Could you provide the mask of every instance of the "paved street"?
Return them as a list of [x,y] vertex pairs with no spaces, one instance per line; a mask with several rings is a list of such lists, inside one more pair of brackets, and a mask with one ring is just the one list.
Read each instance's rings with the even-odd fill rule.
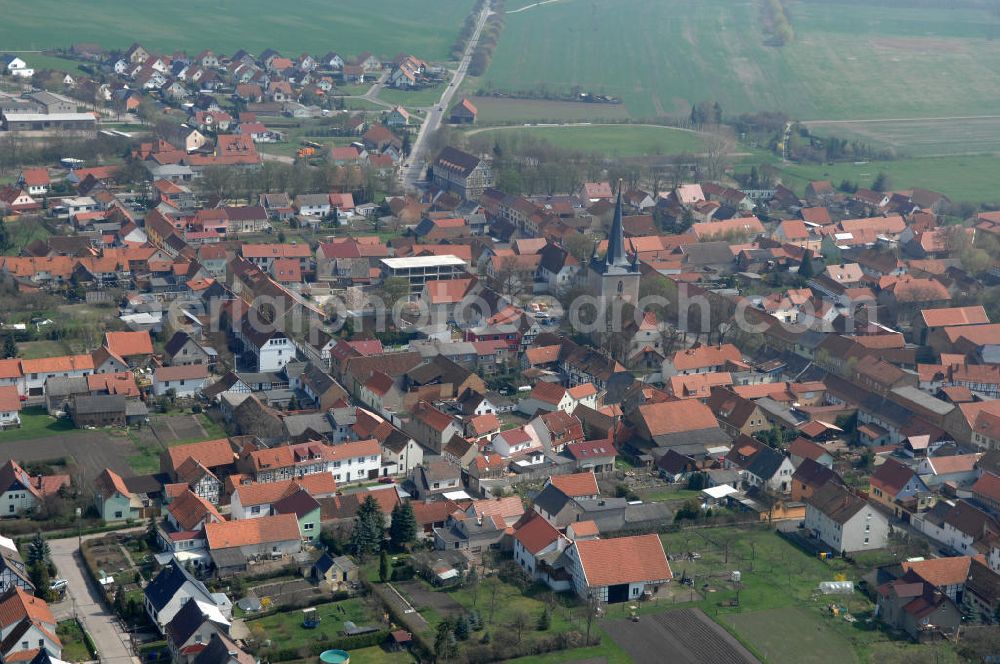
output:
[[[59,577],[68,580],[67,596],[61,603],[51,605],[57,620],[73,617],[75,611],[80,621],[93,640],[102,663],[117,664],[139,663],[139,659],[131,654],[128,634],[122,631],[119,623],[112,614],[102,606],[98,589],[90,582],[82,559],[78,554],[78,541],[76,537],[49,541],[53,561],[57,567]],[[103,536],[103,534],[84,536],[84,540]]]
[[440,127],[445,114],[449,109],[454,96],[464,79],[482,31],[490,12],[488,5],[481,12],[474,32],[469,40],[462,58],[453,74],[451,84],[446,88],[437,104],[428,109],[426,118],[420,129],[414,142],[408,159],[400,169],[399,176],[404,190],[414,190],[418,181],[423,173],[426,159],[426,139]]

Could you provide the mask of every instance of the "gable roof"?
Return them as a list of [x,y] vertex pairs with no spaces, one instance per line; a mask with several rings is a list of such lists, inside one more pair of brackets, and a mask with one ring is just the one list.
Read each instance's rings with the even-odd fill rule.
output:
[[181,588],[188,584],[193,596],[214,605],[215,603],[206,587],[180,565],[171,563],[164,567],[150,583],[144,589],[144,595],[157,611],[165,607]]
[[585,574],[587,586],[592,588],[644,581],[664,581],[672,579],[673,575],[661,541],[658,535],[650,534],[637,536],[603,540],[578,540],[574,544],[577,550],[581,566]]
[[[912,571],[929,584],[938,588],[951,585],[964,585],[968,577],[971,565],[974,558],[970,556],[954,556],[956,557],[934,558],[917,561],[903,561],[901,565],[903,570],[907,572]],[[984,556],[976,556],[979,560],[984,560]]]
[[813,493],[810,497],[806,498],[807,504],[817,509],[835,522],[842,524],[846,523],[866,506],[867,502],[835,482],[828,482]]
[[168,448],[166,452],[172,469],[175,473],[190,456],[209,469],[234,463],[237,457],[227,437],[203,442],[180,445]]
[[539,515],[534,515],[527,522],[518,527],[514,534],[514,539],[521,543],[522,547],[531,554],[535,555],[540,551],[560,539],[561,533],[546,520]]
[[147,355],[152,355],[154,351],[149,333],[145,331],[139,332],[114,332],[108,331],[105,336],[105,346],[109,351],[118,356],[123,358],[132,356]]
[[205,533],[210,550],[257,545],[263,543],[299,540],[300,536],[297,517],[293,514],[280,514],[252,519],[205,524]]
[[579,473],[564,475],[554,475],[549,478],[549,483],[557,488],[565,495],[573,498],[586,496],[599,495],[600,491],[593,471],[589,471]]

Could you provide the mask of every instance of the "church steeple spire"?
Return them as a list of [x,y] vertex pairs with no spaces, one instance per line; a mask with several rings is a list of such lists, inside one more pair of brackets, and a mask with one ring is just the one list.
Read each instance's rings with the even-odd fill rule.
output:
[[622,217],[622,196],[623,182],[620,178],[618,185],[618,190],[614,215],[608,238],[608,246],[605,258],[605,262],[607,266],[623,267],[629,267],[629,261],[624,248],[624,235]]

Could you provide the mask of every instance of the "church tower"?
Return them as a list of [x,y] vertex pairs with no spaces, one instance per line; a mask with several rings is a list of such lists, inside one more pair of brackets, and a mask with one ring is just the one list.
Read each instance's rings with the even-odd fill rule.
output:
[[619,181],[615,211],[608,239],[607,251],[604,258],[592,257],[589,267],[590,286],[592,292],[608,300],[619,298],[634,304],[638,301],[640,274],[636,255],[630,257],[626,252],[622,216],[622,181]]

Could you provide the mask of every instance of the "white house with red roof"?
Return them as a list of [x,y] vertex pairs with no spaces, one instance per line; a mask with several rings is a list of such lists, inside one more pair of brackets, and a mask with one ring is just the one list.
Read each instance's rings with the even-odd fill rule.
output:
[[51,182],[47,168],[42,167],[40,168],[27,168],[22,171],[18,179],[18,183],[30,196],[43,195],[48,192]]
[[547,584],[555,591],[569,590],[571,586],[571,578],[564,570],[558,569],[553,565],[571,542],[545,519],[538,515],[532,515],[518,526],[514,534],[513,556],[516,563],[532,578]]
[[20,427],[21,421],[19,415],[21,408],[21,403],[20,396],[16,387],[11,385],[0,386],[0,429]]
[[0,595],[0,662],[31,662],[43,649],[50,657],[61,657],[63,645],[56,633],[56,621],[52,612],[44,599],[35,597],[15,585]]
[[534,436],[534,432],[525,427],[520,427],[500,432],[492,438],[491,443],[494,451],[505,458],[517,455],[527,455],[533,452],[541,452],[543,448],[540,440]]
[[527,415],[532,416],[541,411],[548,412],[560,410],[571,414],[580,404],[596,409],[598,393],[597,388],[591,383],[583,383],[570,388],[566,388],[556,382],[537,382],[527,397],[518,403],[518,410]]

